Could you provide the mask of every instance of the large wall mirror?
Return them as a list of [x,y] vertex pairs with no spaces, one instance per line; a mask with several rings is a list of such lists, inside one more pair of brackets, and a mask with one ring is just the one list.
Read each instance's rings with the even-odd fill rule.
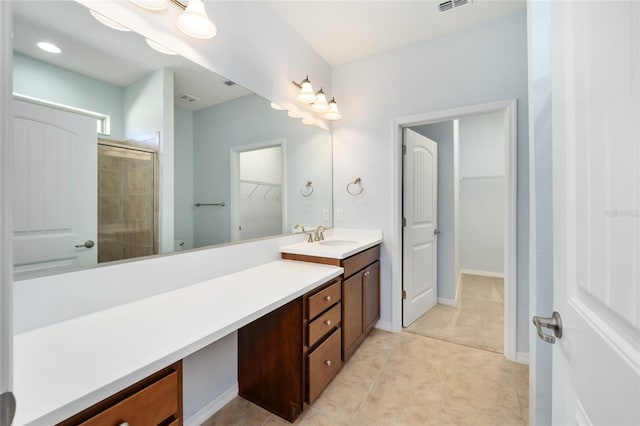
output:
[[[14,1],[13,5],[14,39],[14,253],[16,279],[45,275],[111,262],[295,232],[303,227],[332,226],[332,134],[271,107],[269,101],[178,55],[162,53],[163,47],[107,20],[73,1]],[[55,44],[62,52],[49,45],[38,47],[39,42]]]

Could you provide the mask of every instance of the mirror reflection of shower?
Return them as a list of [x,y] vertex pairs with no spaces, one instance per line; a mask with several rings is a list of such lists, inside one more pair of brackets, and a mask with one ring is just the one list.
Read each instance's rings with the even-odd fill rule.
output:
[[155,152],[148,150],[100,140],[98,147],[98,263],[151,255],[158,253],[157,205],[156,160]]

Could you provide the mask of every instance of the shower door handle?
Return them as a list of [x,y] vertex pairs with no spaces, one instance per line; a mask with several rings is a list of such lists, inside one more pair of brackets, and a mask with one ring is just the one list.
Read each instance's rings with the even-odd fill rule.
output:
[[88,240],[81,244],[75,245],[75,248],[90,248],[94,247],[95,244],[93,240]]

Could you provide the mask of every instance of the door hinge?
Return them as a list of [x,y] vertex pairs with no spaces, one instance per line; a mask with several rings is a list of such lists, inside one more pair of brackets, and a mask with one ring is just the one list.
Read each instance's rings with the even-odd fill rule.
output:
[[14,396],[12,392],[5,392],[0,395],[0,426],[10,426],[13,421],[16,409],[16,401]]
[[405,155],[406,155],[407,151],[407,149],[406,145],[402,145],[402,154]]
[[407,295],[406,290],[403,290],[402,293],[402,297],[404,301],[407,297]]
[[402,221],[402,226],[405,227],[407,226],[407,223],[406,218],[403,218]]

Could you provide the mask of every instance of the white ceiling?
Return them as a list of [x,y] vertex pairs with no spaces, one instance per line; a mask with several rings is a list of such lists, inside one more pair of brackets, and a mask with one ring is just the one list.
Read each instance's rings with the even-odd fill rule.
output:
[[[226,87],[223,83],[226,79],[179,56],[167,56],[150,49],[145,43],[143,38],[132,32],[121,32],[110,29],[96,21],[84,6],[72,1],[14,1],[14,49],[24,54],[122,87],[126,86],[163,67],[175,72],[175,96],[188,93],[201,99],[194,103],[178,102],[186,109],[197,110],[251,93],[239,86]],[[525,9],[525,0],[475,0],[470,4],[442,13],[437,11],[438,2],[431,0],[405,1],[390,0],[382,1],[268,1],[267,3],[332,66],[345,63],[413,42],[434,37]],[[59,44],[63,51],[61,55],[47,54],[35,47],[35,41],[48,40]]]
[[268,1],[269,6],[284,19],[319,54],[332,66],[343,64],[407,44],[435,37],[507,15],[526,8],[526,0],[474,0],[470,3],[445,12],[438,12],[438,5],[442,0],[399,1],[395,0],[379,1]]

